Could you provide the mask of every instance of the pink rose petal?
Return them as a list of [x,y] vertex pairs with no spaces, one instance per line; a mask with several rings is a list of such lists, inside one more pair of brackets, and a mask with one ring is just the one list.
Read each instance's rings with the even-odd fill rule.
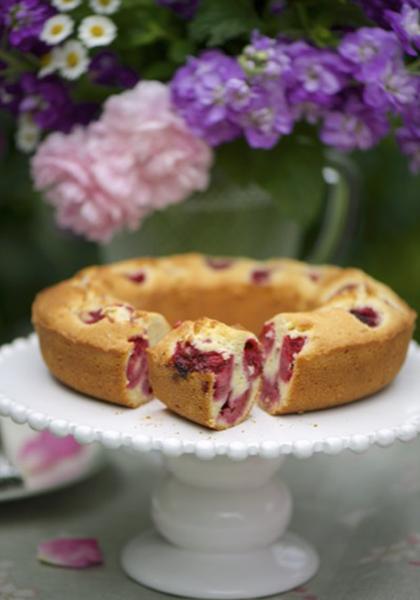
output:
[[37,557],[39,561],[52,565],[70,568],[81,569],[103,564],[103,557],[96,538],[57,538],[42,542],[38,545],[37,552]]
[[18,459],[21,467],[28,473],[35,474],[47,471],[59,463],[65,460],[79,455],[83,449],[71,435],[61,438],[55,436],[47,431],[43,431],[27,441],[21,448],[19,452]]

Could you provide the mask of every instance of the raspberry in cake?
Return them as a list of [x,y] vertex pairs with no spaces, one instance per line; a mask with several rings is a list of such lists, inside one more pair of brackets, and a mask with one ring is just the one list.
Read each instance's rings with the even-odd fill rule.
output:
[[264,353],[264,363],[259,401],[261,406],[270,413],[275,414],[281,410],[282,401],[287,400],[288,385],[293,376],[294,369],[297,358],[307,342],[307,335],[303,335],[280,315],[264,325],[260,338]]
[[148,352],[152,386],[156,396],[171,410],[193,421],[213,429],[225,429],[235,425],[246,419],[256,399],[262,366],[262,354],[260,345],[256,337],[250,332],[234,328],[214,320],[203,318],[194,322],[184,321],[153,348]]

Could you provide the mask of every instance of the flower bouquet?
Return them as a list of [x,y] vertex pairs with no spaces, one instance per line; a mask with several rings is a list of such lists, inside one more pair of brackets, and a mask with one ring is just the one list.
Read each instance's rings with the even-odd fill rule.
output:
[[0,108],[11,114],[16,124],[16,148],[31,154],[30,167],[34,186],[54,208],[58,225],[94,241],[108,242],[118,230],[135,230],[152,213],[185,200],[195,192],[201,192],[221,174],[240,185],[256,184],[274,199],[279,217],[286,215],[309,226],[320,207],[323,194],[322,169],[325,149],[332,148],[345,153],[370,150],[387,136],[394,135],[413,173],[420,171],[420,61],[420,0],[234,0],[4,0],[0,6]]

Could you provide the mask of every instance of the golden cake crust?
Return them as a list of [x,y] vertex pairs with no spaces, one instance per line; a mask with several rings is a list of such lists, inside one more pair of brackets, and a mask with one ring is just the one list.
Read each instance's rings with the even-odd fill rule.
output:
[[[33,305],[33,322],[38,334],[43,357],[50,370],[60,381],[81,392],[107,401],[131,407],[137,406],[149,398],[127,389],[127,365],[133,350],[132,337],[143,336],[148,340],[148,370],[156,394],[172,410],[195,422],[215,427],[211,404],[214,373],[192,373],[188,380],[175,380],[167,366],[173,347],[174,336],[188,332],[194,337],[195,330],[204,326],[201,316],[218,323],[228,340],[231,331],[240,331],[226,325],[241,324],[245,337],[259,333],[264,323],[276,322],[286,336],[287,328],[308,338],[306,344],[294,359],[293,375],[281,400],[275,407],[262,406],[273,414],[300,412],[339,405],[372,394],[392,381],[404,361],[415,322],[415,314],[393,290],[357,269],[342,269],[332,266],[314,266],[288,259],[254,260],[249,259],[209,258],[196,253],[169,257],[136,259],[84,269],[71,279],[60,283],[39,293]],[[351,310],[368,306],[380,313],[380,325],[372,327],[356,318]],[[171,331],[169,325],[180,320],[187,323]]]

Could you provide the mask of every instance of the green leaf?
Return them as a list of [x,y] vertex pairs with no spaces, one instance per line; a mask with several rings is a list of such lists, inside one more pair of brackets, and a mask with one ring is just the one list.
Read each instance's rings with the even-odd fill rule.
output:
[[194,44],[188,39],[177,39],[172,42],[169,48],[168,54],[170,59],[177,64],[181,64],[185,62],[188,56],[193,54],[195,49]]
[[322,176],[322,168],[324,164],[324,158],[321,145],[313,139],[296,133],[292,136],[283,138],[277,146],[270,150],[250,149],[245,142],[241,141],[221,147],[219,151],[221,164],[227,173],[237,182],[244,185],[254,182],[267,191],[273,199],[282,218],[291,218],[305,227],[311,226],[319,213],[322,204],[325,188]]
[[236,37],[251,32],[254,28],[258,28],[260,24],[258,17],[250,0],[202,0],[196,15],[190,26],[190,31],[193,38],[199,41],[206,41],[209,46],[216,46]]
[[154,80],[161,80],[165,81],[171,78],[174,68],[172,64],[167,60],[162,61],[157,61],[146,66],[142,70],[142,74],[145,80],[149,79]]

